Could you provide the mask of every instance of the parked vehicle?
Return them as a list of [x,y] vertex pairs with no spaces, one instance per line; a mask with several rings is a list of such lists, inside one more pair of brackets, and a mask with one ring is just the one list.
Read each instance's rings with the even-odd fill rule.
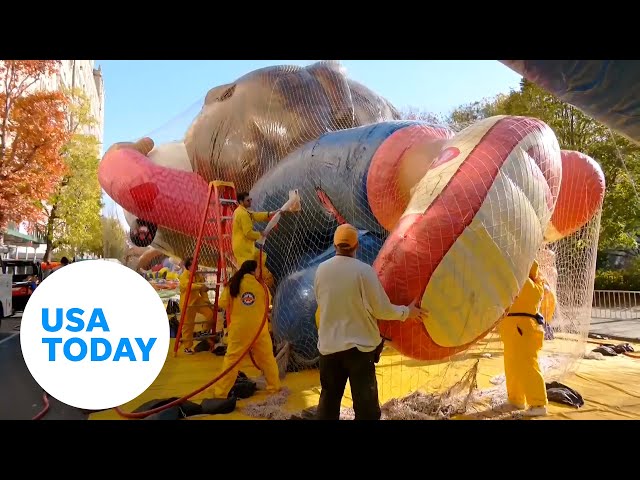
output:
[[9,316],[18,311],[23,311],[31,295],[37,286],[42,280],[42,270],[39,262],[31,260],[6,259],[2,261],[2,269],[4,273],[12,276],[11,288],[12,292],[12,310],[8,315],[5,311],[5,316]]

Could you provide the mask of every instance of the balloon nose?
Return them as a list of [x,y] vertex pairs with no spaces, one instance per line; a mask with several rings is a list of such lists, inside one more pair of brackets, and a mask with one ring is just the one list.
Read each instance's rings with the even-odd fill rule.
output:
[[130,229],[130,239],[135,246],[142,247],[147,247],[152,244],[153,241],[157,232],[157,226],[152,222],[145,221],[138,218],[134,227]]

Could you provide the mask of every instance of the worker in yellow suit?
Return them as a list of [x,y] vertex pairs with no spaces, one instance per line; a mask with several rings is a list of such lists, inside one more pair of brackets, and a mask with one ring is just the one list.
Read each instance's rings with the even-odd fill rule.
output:
[[540,310],[545,320],[549,324],[552,320],[556,309],[557,301],[556,294],[552,289],[548,282],[544,281],[544,293],[542,302]]
[[207,292],[211,289],[205,285],[205,280],[203,274],[195,273],[189,296],[188,306],[185,304],[189,283],[190,274],[193,263],[193,258],[186,258],[184,262],[184,270],[179,278],[180,300],[180,311],[185,313],[185,317],[182,328],[181,337],[181,341],[184,345],[184,353],[190,355],[194,353],[193,348],[193,338],[195,322],[195,317],[199,313],[205,317],[208,327],[210,327],[213,320],[213,306],[210,301]]
[[[278,211],[270,212],[256,212],[250,211],[252,200],[248,192],[242,192],[237,195],[238,206],[235,210],[233,215],[232,242],[232,248],[238,267],[248,260],[254,260],[259,261],[259,250],[255,245],[256,241],[260,240],[264,235],[260,232],[254,230],[254,222],[267,222]],[[274,283],[274,279],[271,273],[266,267],[266,253],[262,253],[262,279],[268,288],[272,288]]]
[[526,416],[546,416],[548,402],[545,383],[539,364],[538,356],[544,342],[544,319],[539,312],[544,293],[544,281],[538,273],[538,263],[534,261],[527,279],[518,296],[499,326],[499,330],[504,346],[504,363],[508,401],[514,408],[523,409],[528,405],[529,409],[524,412]]
[[[258,263],[254,260],[249,260],[244,262],[225,287],[219,301],[219,306],[226,311],[228,322],[228,343],[222,369],[225,371],[240,358],[245,351],[249,348],[261,325],[266,311],[269,307],[269,298],[264,288],[256,278]],[[277,392],[280,388],[280,382],[278,366],[274,355],[271,337],[265,324],[251,349],[251,353],[257,367],[261,370],[265,377],[268,392]],[[214,396],[218,398],[227,398],[235,382],[240,366],[236,365],[233,369],[214,384]]]

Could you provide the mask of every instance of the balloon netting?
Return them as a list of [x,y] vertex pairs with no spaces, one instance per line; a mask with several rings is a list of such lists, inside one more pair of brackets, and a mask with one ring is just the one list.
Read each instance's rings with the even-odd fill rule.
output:
[[[559,146],[550,128],[535,119],[486,119],[457,132],[446,126],[403,120],[398,110],[382,97],[348,77],[338,62],[321,62],[307,67],[285,66],[259,70],[210,91],[195,118],[186,122],[193,109],[151,134],[156,146],[151,152],[141,149],[158,168],[152,175],[137,164],[105,175],[116,202],[123,206],[132,242],[140,255],[185,258],[193,255],[204,209],[203,194],[209,181],[234,181],[237,192],[250,191],[255,211],[274,211],[287,201],[289,190],[298,189],[303,211],[283,216],[265,243],[266,266],[274,278],[271,324],[280,362],[290,372],[317,367],[318,353],[313,283],[317,265],[333,256],[332,235],[338,225],[348,221],[360,231],[357,258],[375,267],[392,302],[406,305],[416,298],[432,313],[425,325],[383,322],[382,332],[391,339],[378,366],[378,382],[382,399],[418,391],[443,392],[460,382],[482,357],[501,357],[503,348],[494,328],[523,285],[534,257],[539,260],[542,273],[553,281],[558,305],[550,324],[555,338],[546,341],[541,364],[554,380],[569,372],[582,353],[589,325],[600,215],[599,211],[585,226],[555,242],[544,242],[562,182]],[[200,255],[201,269],[209,269],[208,282],[218,281],[214,271],[219,252],[216,228],[207,225]],[[481,369],[473,374],[496,376]],[[237,266],[229,255],[230,272]]]

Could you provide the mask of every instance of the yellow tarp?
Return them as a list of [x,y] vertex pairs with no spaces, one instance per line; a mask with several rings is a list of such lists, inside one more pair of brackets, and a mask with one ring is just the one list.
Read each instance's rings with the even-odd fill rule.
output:
[[[640,419],[640,359],[620,355],[602,360],[580,359],[575,362],[571,372],[559,380],[579,392],[585,400],[585,404],[580,410],[550,403],[548,419]],[[498,388],[492,382],[503,373],[501,344],[496,336],[492,336],[453,362],[426,364],[404,358],[391,349],[386,349],[377,368],[380,397],[381,403],[406,395],[416,390],[443,391],[459,379],[479,359],[478,389],[485,390]],[[123,406],[123,410],[130,412],[149,400],[183,396],[210,381],[221,370],[222,358],[206,352],[190,356],[180,355],[174,359],[171,348],[166,363],[160,375],[151,387],[137,399]],[[320,391],[318,370],[287,374],[283,384],[291,390],[285,408],[292,413],[317,405]],[[200,416],[194,419],[228,420],[251,419],[241,412],[246,404],[266,399],[266,394],[258,392],[255,396],[238,402],[237,410],[230,414],[204,417]],[[548,352],[555,352],[560,355],[577,349],[589,351],[598,346],[557,339],[548,343]],[[92,414],[89,419],[122,419],[114,410]],[[257,377],[259,373],[248,359],[241,364],[241,369],[250,377]],[[493,411],[476,407],[477,414],[469,415],[465,418],[491,418],[496,416]],[[196,402],[213,395],[206,391],[191,399]],[[349,386],[342,405],[350,408]],[[640,351],[640,346],[634,345],[636,352]]]

